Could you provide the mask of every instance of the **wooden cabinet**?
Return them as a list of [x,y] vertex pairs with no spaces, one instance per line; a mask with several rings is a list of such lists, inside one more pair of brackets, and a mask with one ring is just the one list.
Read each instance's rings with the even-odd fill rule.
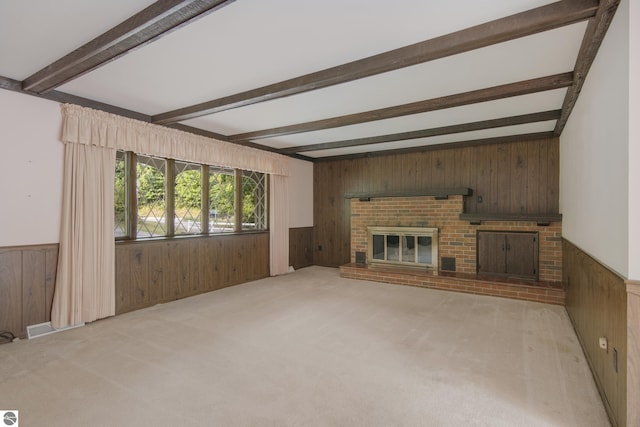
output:
[[530,278],[537,278],[538,272],[538,233],[532,232],[478,231],[477,238],[477,265],[479,274],[496,274]]

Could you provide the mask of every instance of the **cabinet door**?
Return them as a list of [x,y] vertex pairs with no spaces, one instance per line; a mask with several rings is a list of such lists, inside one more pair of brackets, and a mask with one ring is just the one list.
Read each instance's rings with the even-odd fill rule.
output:
[[506,272],[511,275],[527,277],[536,277],[537,252],[537,239],[535,233],[510,233],[506,235]]
[[506,255],[505,257],[506,244],[505,233],[489,232],[480,232],[477,237],[478,263],[478,273],[495,273],[502,274],[506,273]]

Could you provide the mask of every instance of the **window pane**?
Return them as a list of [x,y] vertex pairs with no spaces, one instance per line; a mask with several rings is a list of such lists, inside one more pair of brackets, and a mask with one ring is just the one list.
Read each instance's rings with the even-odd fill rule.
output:
[[416,236],[403,236],[402,239],[403,246],[402,249],[402,262],[415,262],[415,242]]
[[384,240],[385,236],[383,235],[373,235],[373,259],[384,260]]
[[175,204],[174,229],[176,235],[185,234],[200,234],[202,230],[201,218],[202,212],[202,169],[199,164],[195,164],[175,161]]
[[418,236],[418,262],[425,264],[432,264],[432,238],[427,236]]
[[247,171],[243,171],[242,184],[242,195],[243,199],[242,210],[242,230],[267,230],[267,190],[266,192],[267,175],[262,173]]
[[136,167],[137,176],[136,185],[138,208],[137,235],[140,238],[166,235],[166,163],[164,159],[142,156],[138,156],[138,161]]
[[212,167],[210,167],[209,180],[209,233],[234,232],[234,214],[235,210],[234,205],[235,200],[234,195],[234,181],[235,179],[234,170]]
[[126,190],[127,186],[126,167],[126,153],[121,151],[117,151],[116,154],[115,178],[114,195],[114,235],[116,238],[128,236],[127,219]]
[[387,261],[399,261],[399,250],[400,246],[399,244],[400,240],[399,236],[395,235],[387,235]]

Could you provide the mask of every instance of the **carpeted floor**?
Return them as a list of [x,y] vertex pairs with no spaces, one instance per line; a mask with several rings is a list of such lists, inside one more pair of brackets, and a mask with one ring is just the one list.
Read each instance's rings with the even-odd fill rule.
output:
[[27,341],[0,345],[0,409],[19,409],[21,426],[484,426],[609,426],[605,411],[564,308],[542,304],[339,278],[337,269],[310,267],[279,278],[270,278],[130,313],[75,329]]

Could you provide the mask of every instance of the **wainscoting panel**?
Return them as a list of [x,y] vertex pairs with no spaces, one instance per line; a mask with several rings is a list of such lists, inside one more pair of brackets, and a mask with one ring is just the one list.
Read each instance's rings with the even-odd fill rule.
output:
[[[638,425],[627,423],[627,291],[624,279],[601,264],[567,240],[563,240],[563,280],[566,290],[566,307],[581,343],[607,410],[614,426]],[[604,350],[599,347],[599,337],[607,337],[608,349]]]
[[116,314],[122,313],[157,304],[250,281],[269,276],[269,233],[250,233],[239,235],[222,235],[202,237],[179,238],[167,240],[120,242],[116,244]]
[[297,269],[313,265],[314,240],[313,231],[313,227],[302,227],[300,228],[289,228],[289,235],[290,246],[289,255],[289,265]]
[[627,287],[627,393],[627,402],[635,402],[627,405],[627,426],[636,426],[640,425],[640,406],[636,403],[640,394],[640,281],[628,281],[626,285]]
[[0,248],[0,330],[7,330],[19,337],[26,338],[26,326],[50,321],[51,306],[56,275],[58,248],[58,244],[41,245]]

